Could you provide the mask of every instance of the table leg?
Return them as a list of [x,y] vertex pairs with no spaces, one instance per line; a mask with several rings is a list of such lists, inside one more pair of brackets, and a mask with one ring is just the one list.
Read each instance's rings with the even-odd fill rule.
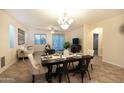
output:
[[52,83],[52,65],[49,65],[48,67],[47,65],[48,71],[46,74],[46,81],[47,79],[48,83]]

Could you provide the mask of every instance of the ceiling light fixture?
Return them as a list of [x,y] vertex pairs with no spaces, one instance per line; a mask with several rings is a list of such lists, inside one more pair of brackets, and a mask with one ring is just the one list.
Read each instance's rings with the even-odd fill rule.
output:
[[67,30],[73,22],[74,20],[73,19],[68,17],[67,14],[66,10],[65,10],[63,15],[57,20],[58,23],[62,29]]
[[55,32],[56,31],[51,31],[51,34],[54,34]]

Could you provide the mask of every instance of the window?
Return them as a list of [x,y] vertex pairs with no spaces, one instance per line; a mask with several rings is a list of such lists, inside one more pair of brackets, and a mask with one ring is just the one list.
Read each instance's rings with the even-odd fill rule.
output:
[[34,35],[35,41],[34,40],[35,44],[40,44],[40,35],[36,34]]
[[58,34],[53,34],[52,37],[52,48],[56,50],[57,51],[63,50],[64,48],[64,35]]
[[15,30],[13,25],[9,25],[9,36],[10,44],[10,48],[14,48],[14,38],[15,38],[14,34],[14,30]]
[[41,34],[41,44],[46,44],[46,34]]
[[37,44],[46,44],[46,34],[34,34],[34,43]]

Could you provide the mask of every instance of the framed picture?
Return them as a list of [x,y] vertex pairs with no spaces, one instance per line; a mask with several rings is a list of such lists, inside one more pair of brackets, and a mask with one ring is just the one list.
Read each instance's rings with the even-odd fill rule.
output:
[[25,43],[25,32],[19,28],[18,31],[18,45],[26,44]]

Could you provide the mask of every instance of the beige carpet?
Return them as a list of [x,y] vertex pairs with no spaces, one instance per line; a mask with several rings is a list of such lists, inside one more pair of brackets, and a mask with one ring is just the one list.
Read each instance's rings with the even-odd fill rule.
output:
[[[84,78],[84,83],[120,83],[124,82],[124,77],[123,72],[124,74],[124,69],[121,68],[104,62],[103,63],[101,57],[94,57],[94,59],[92,61],[93,66],[94,70],[92,71],[90,67],[89,68],[91,76],[92,79],[90,81],[87,76],[86,74]],[[31,65],[28,59],[25,59],[25,62],[21,60],[17,62],[13,65],[7,69],[7,70],[0,74],[0,82],[3,83],[31,83],[32,80],[30,67]],[[45,72],[46,68],[42,68],[44,69],[41,75],[36,77],[36,82],[43,83],[47,83],[47,81],[45,79]],[[68,76],[70,76],[71,83],[81,83],[81,78],[79,74],[76,74],[74,77],[72,73]],[[40,57],[41,53],[36,53],[35,55],[35,59],[40,62]],[[58,82],[58,78],[57,77],[53,77],[53,82],[56,83]],[[67,82],[66,79],[63,79],[62,82]]]

